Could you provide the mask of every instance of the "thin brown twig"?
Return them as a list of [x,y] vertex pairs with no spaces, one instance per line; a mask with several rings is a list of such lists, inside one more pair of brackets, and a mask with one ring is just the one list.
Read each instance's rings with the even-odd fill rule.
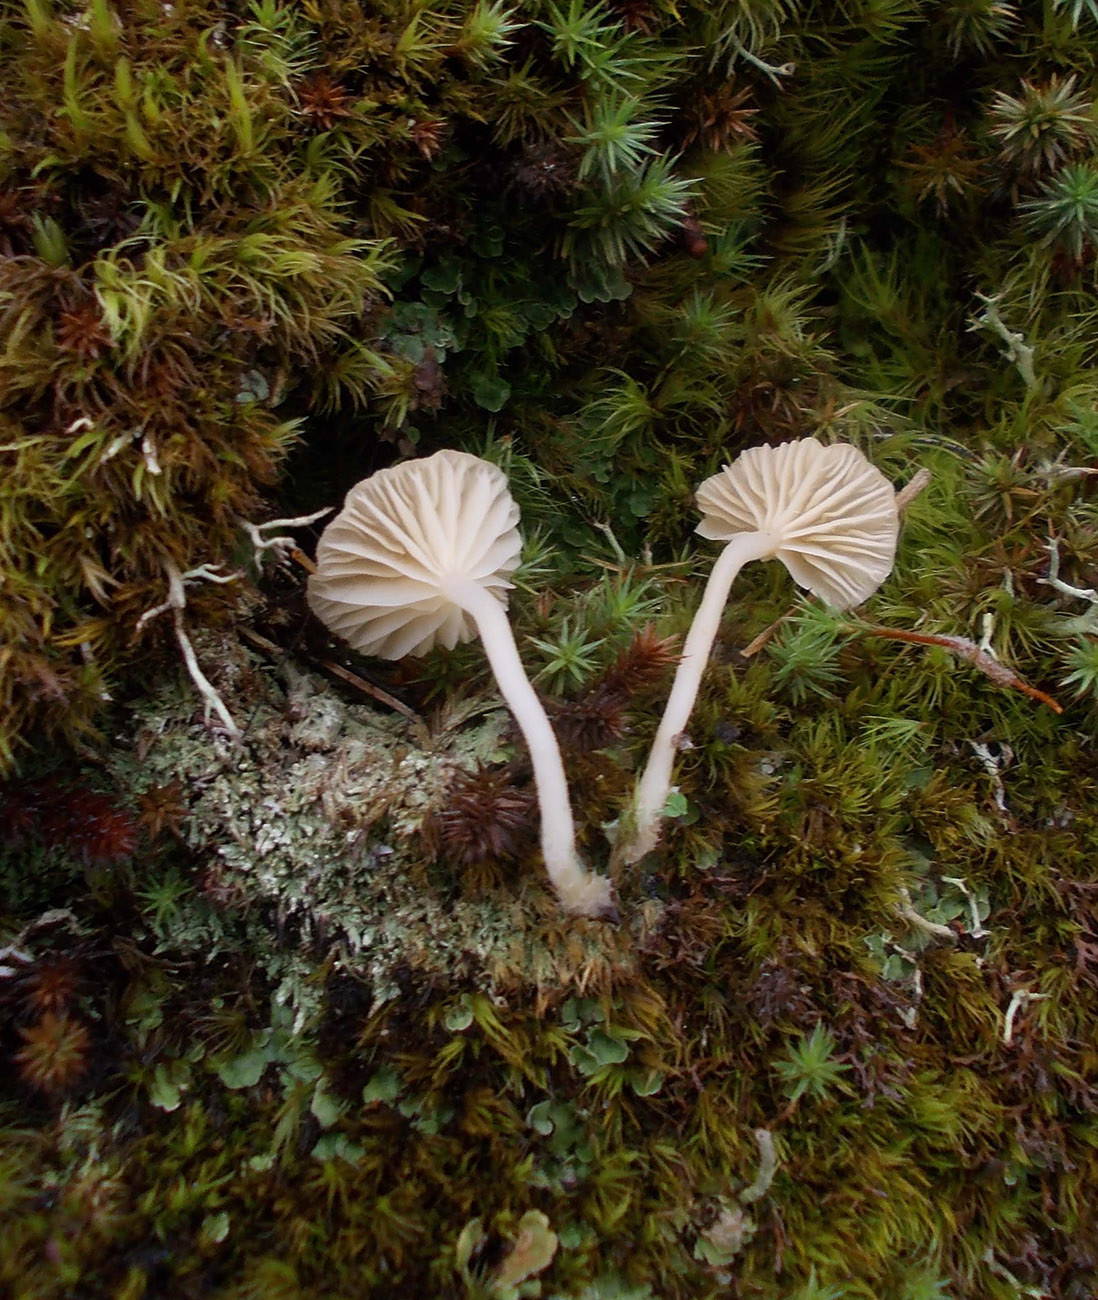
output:
[[765,647],[777,632],[785,621],[796,611],[798,605],[794,604],[776,620],[765,628],[751,640],[748,645],[740,651],[742,657],[749,658]]
[[318,666],[336,677],[396,711],[413,723],[425,744],[430,742],[430,732],[422,717],[396,697],[353,672],[330,660],[318,659],[314,661]]
[[[425,744],[430,741],[430,732],[421,716],[393,695],[333,661],[307,656],[308,661],[407,718],[416,727],[420,740]],[[287,652],[276,643],[249,627],[241,627],[238,632],[242,639],[272,658],[279,659]]]
[[875,636],[916,644],[943,648],[970,663],[998,685],[1016,689],[1048,706],[1058,714],[1062,714],[1063,708],[1053,697],[1030,685],[1013,670],[971,640],[959,636],[920,633],[874,625],[858,625],[857,630]]
[[923,466],[916,473],[911,480],[896,492],[896,503],[898,511],[902,514],[910,504],[928,485],[932,478],[931,470]]

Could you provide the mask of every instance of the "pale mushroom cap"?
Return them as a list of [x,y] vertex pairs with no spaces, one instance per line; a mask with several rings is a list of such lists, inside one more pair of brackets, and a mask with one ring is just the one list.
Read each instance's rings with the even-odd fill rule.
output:
[[327,626],[363,653],[390,659],[422,654],[438,644],[448,648],[477,636],[474,621],[447,593],[451,584],[473,580],[505,605],[508,579],[520,561],[519,513],[501,469],[469,453],[446,450],[379,471],[350,490],[340,514],[326,527],[317,547],[317,572],[308,579],[307,596],[311,608]]
[[825,445],[811,438],[776,446],[750,448],[699,487],[696,500],[704,518],[696,530],[703,537],[724,542],[741,533],[769,533],[775,537],[771,555],[781,560],[797,584],[842,611],[860,604],[880,586],[894,565],[899,519],[893,487],[856,447],[848,444]]

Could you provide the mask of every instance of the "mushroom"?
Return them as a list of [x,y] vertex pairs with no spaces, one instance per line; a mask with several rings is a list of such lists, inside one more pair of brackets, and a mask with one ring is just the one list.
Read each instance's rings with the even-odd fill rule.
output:
[[811,438],[780,445],[749,449],[699,487],[696,498],[703,517],[696,530],[702,537],[727,543],[712,570],[698,610],[686,639],[670,696],[635,796],[633,837],[619,851],[623,863],[634,863],[657,845],[677,746],[688,721],[731,586],[743,565],[755,559],[780,558],[795,582],[837,609],[849,609],[867,599],[887,577],[894,563],[899,519],[894,490],[888,480],[851,444],[825,445]]
[[363,653],[390,659],[422,654],[439,644],[448,648],[479,635],[501,692],[520,727],[529,749],[541,815],[541,845],[548,873],[566,911],[575,915],[596,916],[613,914],[609,880],[587,872],[576,853],[573,817],[559,747],[547,716],[524,671],[505,611],[510,576],[520,561],[519,511],[500,468],[464,452],[446,450],[382,470],[350,489],[340,514],[324,530],[317,549],[317,571],[308,581],[307,596],[311,608],[326,625]]

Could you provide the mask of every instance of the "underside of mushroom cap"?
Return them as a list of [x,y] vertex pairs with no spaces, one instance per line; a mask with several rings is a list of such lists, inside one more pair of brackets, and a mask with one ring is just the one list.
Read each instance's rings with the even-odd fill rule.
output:
[[448,648],[477,636],[473,620],[450,596],[454,582],[474,581],[505,605],[510,576],[520,560],[519,513],[501,469],[469,453],[447,450],[382,470],[350,489],[340,514],[326,527],[317,548],[317,571],[308,581],[307,596],[311,609],[330,628],[363,653],[393,659],[425,653],[438,644]]
[[850,609],[869,597],[892,571],[900,522],[893,487],[856,447],[849,444],[826,445],[810,438],[775,446],[749,449],[698,488],[697,502],[704,518],[695,531],[710,540],[726,541],[741,533],[770,533],[775,540],[770,555],[781,560],[797,583],[839,610]]

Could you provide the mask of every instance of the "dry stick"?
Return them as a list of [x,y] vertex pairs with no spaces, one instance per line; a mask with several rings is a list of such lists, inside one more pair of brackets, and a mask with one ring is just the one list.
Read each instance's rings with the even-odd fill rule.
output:
[[273,641],[249,627],[243,626],[239,628],[240,638],[276,661],[285,655],[285,650]]
[[919,469],[909,482],[896,492],[896,503],[898,511],[902,514],[910,504],[930,483],[932,475],[930,470],[924,467]]
[[[430,742],[430,733],[423,719],[407,705],[381,688],[373,684],[351,671],[334,662],[306,655],[310,662],[337,677],[358,690],[406,717],[416,728],[421,741]],[[285,658],[286,652],[283,647],[249,627],[240,627],[239,632],[240,638],[275,661]]]
[[794,604],[776,620],[765,628],[740,651],[741,658],[749,658],[765,647],[782,626],[786,620],[794,614],[798,606]]
[[[917,644],[943,648],[972,664],[998,685],[1016,689],[1048,706],[1058,714],[1063,714],[1063,708],[1053,697],[1031,685],[987,650],[968,638],[941,634],[926,634],[860,623],[851,625],[851,630],[865,634]],[[745,658],[755,653],[765,645],[789,615],[785,614],[761,633],[741,653]]]
[[873,625],[858,624],[855,630],[867,634],[916,644],[943,648],[972,664],[998,685],[1016,689],[1045,704],[1058,714],[1063,712],[1062,706],[1053,698],[1044,692],[1030,685],[1015,672],[971,640],[959,636],[919,633]]
[[394,696],[351,671],[332,661],[318,659],[314,661],[322,668],[352,686],[391,708],[412,722],[420,733],[420,739],[425,743],[430,743],[430,733],[424,720],[412,709]]

